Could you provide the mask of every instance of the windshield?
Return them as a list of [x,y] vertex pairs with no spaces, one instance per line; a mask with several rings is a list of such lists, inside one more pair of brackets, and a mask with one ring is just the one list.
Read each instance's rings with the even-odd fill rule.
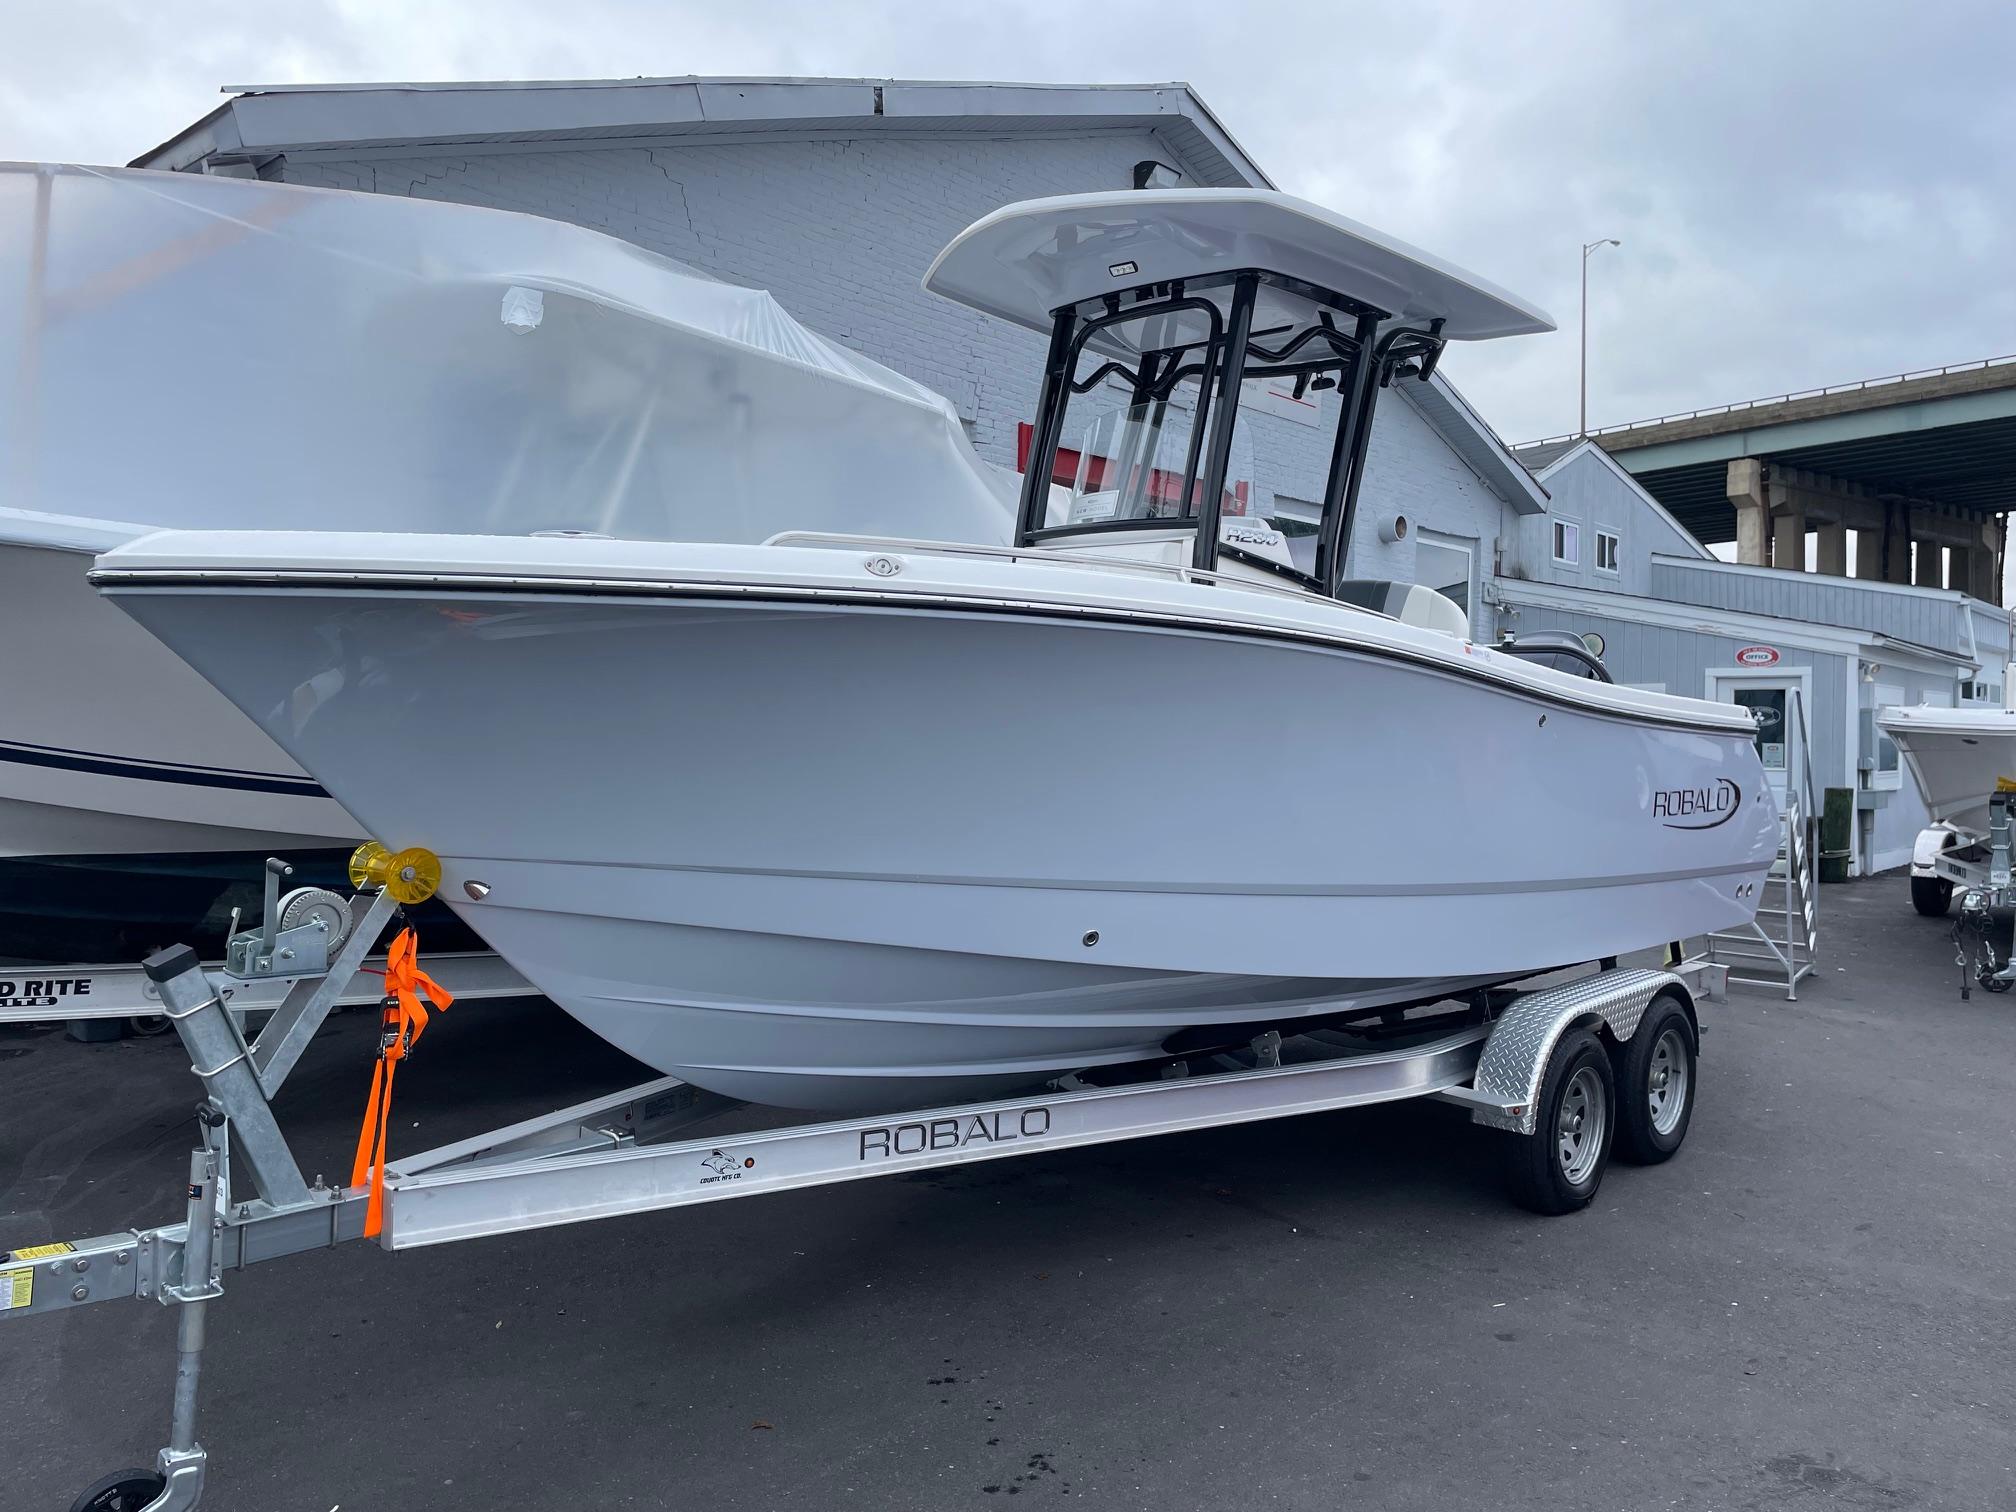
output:
[[[1201,502],[1215,380],[1212,368],[1221,349],[1226,291],[1220,289],[1179,301],[1158,301],[1146,315],[1109,321],[1079,351],[1073,373],[1067,420],[1060,435],[1046,524],[1050,529],[1194,520]],[[1245,516],[1256,496],[1252,449],[1243,408],[1236,410],[1219,508],[1221,517]]]
[[[1193,376],[1180,380],[1166,396],[1135,403],[1129,386],[1110,378],[1081,401],[1090,412],[1059,448],[1049,521],[1050,526],[1085,526],[1123,521],[1146,522],[1195,518],[1202,485],[1197,476],[1203,441],[1197,425],[1200,379]],[[1222,516],[1244,515],[1254,494],[1252,456],[1243,419],[1235,419],[1232,454],[1221,496]]]
[[[1179,525],[1215,513],[1219,545],[1300,576],[1313,576],[1323,493],[1341,404],[1340,386],[1355,359],[1356,344],[1333,324],[1333,311],[1296,291],[1261,285],[1244,312],[1249,322],[1240,377],[1229,406],[1218,392],[1224,358],[1232,340],[1236,288],[1229,284],[1204,289],[1144,291],[1136,314],[1114,300],[1088,322],[1074,347],[1040,528],[1061,532]],[[1203,497],[1216,476],[1216,502]],[[1266,458],[1264,473],[1256,465],[1256,449]]]
[[[1341,578],[1377,391],[1396,378],[1429,378],[1442,346],[1438,326],[1381,328],[1382,312],[1264,271],[1250,269],[1209,280],[1144,284],[1057,310],[1036,424],[1024,428],[1020,457],[1025,477],[1017,523],[1018,545],[1066,534],[1192,527],[1190,566],[1210,571],[1222,552],[1332,594]],[[1135,272],[1134,263],[1120,263],[1114,274]]]

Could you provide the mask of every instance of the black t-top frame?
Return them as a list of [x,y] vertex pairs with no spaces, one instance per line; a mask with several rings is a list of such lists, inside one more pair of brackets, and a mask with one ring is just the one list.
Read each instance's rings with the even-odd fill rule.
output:
[[[1208,278],[1143,285],[1056,309],[1031,447],[1027,456],[1015,540],[1020,547],[1066,534],[1194,526],[1192,567],[1210,572],[1226,554],[1334,597],[1343,578],[1377,393],[1399,378],[1430,378],[1444,345],[1440,318],[1423,326],[1391,325],[1388,312],[1279,274],[1251,269]],[[1291,375],[1301,383],[1334,372],[1341,397],[1322,504],[1313,573],[1304,573],[1219,542],[1221,508],[1243,380]],[[1110,378],[1119,378],[1138,404],[1166,403],[1180,382],[1196,377],[1200,386],[1180,496],[1186,508],[1182,518],[1129,519],[1054,527],[1046,525],[1049,491],[1069,401]],[[1073,376],[1088,344],[1102,329],[1184,311],[1204,314],[1209,334],[1200,340],[1142,353],[1136,366],[1110,359],[1080,380]],[[1319,307],[1316,320],[1297,329],[1252,331],[1254,311],[1263,284],[1299,294]],[[1229,285],[1226,309],[1199,292]]]

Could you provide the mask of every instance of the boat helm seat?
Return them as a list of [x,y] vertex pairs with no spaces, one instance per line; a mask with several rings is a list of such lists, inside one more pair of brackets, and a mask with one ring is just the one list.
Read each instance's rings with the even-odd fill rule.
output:
[[1417,584],[1375,579],[1346,579],[1338,585],[1336,596],[1340,601],[1387,615],[1404,624],[1436,631],[1467,641],[1471,633],[1468,618],[1463,608],[1439,591]]

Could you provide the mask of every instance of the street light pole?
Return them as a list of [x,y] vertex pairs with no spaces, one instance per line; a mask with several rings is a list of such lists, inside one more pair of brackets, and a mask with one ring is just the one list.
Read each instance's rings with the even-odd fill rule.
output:
[[1581,349],[1578,439],[1587,437],[1587,263],[1592,252],[1605,245],[1621,247],[1621,241],[1614,238],[1602,238],[1582,245],[1581,276],[1580,331]]

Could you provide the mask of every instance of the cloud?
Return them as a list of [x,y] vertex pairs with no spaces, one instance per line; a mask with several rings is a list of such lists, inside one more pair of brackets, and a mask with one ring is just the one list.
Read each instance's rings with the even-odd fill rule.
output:
[[1442,254],[1552,309],[1562,333],[1458,350],[1445,367],[1502,434],[1519,440],[1575,425],[1579,244],[1600,236],[1621,238],[1590,262],[1590,417],[1598,424],[2016,350],[2016,100],[2006,63],[2016,52],[2016,11],[1993,3],[1699,3],[1682,6],[1289,3],[1111,0],[1106,4],[777,3],[740,7],[644,0],[441,0],[423,7],[383,0],[319,0],[246,9],[220,0],[92,0],[13,16],[0,72],[0,156],[125,162],[216,107],[218,85],[264,82],[778,74],[1117,82],[1187,78],[1279,184]]

